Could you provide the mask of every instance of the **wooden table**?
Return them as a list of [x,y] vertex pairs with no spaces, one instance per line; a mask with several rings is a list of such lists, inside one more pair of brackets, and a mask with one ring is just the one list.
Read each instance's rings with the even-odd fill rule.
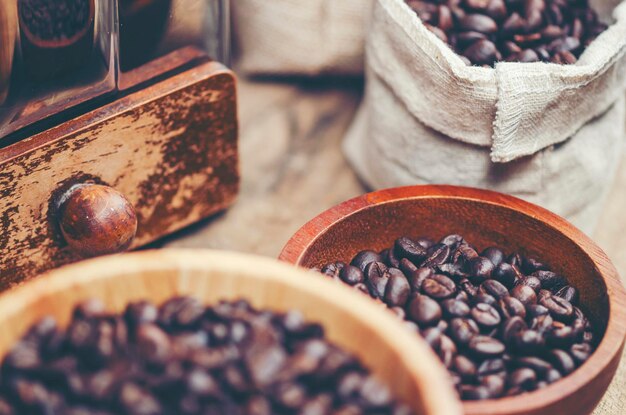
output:
[[[354,115],[361,96],[362,82],[357,80],[335,80],[315,81],[294,79],[287,81],[266,80],[253,81],[242,78],[239,85],[239,97],[241,130],[240,134],[242,182],[241,192],[237,203],[225,213],[189,228],[161,242],[159,246],[172,247],[224,249],[277,257],[282,247],[296,230],[319,213],[340,202],[366,192],[367,188],[354,174],[343,155],[341,148],[342,139]],[[626,160],[625,159],[606,204],[605,212],[593,237],[608,254],[622,275],[626,275],[626,219],[622,212],[626,203]],[[626,412],[626,388],[614,385],[626,383],[626,362],[625,358],[607,395],[614,402],[621,402],[624,406],[621,412],[608,411],[602,402],[594,414],[601,415],[615,415]]]

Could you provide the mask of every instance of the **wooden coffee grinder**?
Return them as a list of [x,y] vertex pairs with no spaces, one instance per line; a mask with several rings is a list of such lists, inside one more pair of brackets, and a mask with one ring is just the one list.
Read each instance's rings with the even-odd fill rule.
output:
[[[224,0],[57,0],[69,14],[41,0],[2,0],[0,7],[0,82],[0,104],[0,290],[7,289],[46,270],[84,258],[140,247],[223,209],[232,204],[239,186],[237,139],[238,135],[235,75],[218,61],[228,62],[228,2]],[[1,28],[14,27],[16,32],[4,33]]]

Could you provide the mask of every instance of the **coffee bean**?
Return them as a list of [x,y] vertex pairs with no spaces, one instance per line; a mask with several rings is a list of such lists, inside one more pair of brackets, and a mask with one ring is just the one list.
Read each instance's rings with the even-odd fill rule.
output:
[[497,268],[500,264],[504,262],[505,258],[504,252],[500,249],[496,247],[489,247],[482,251],[480,256],[486,258],[491,261],[492,264]]
[[537,294],[541,288],[541,281],[537,278],[532,276],[528,276],[520,279],[516,281],[515,285],[524,285],[532,288]]
[[368,287],[371,295],[375,298],[382,298],[385,293],[386,287],[389,281],[390,275],[387,266],[380,262],[374,262],[367,265],[365,269],[366,284]]
[[541,270],[535,272],[530,275],[537,278],[540,280],[543,289],[553,290],[557,290],[566,285],[565,279],[561,276],[551,271],[545,270]]
[[424,281],[429,278],[431,278],[434,274],[432,268],[420,268],[410,274],[408,279],[412,290],[416,292],[420,292]]
[[[391,277],[386,285],[384,299],[385,303],[392,307],[396,306],[403,307],[406,303],[411,292],[411,288],[407,279],[399,270],[395,269],[390,270]],[[391,272],[395,270],[398,272]]]
[[515,298],[519,301],[526,306],[537,303],[537,295],[534,290],[530,287],[525,285],[518,285],[511,290],[511,296]]
[[472,338],[479,334],[480,330],[475,321],[465,318],[455,318],[450,322],[449,331],[450,336],[457,344],[464,345],[468,344]]
[[339,279],[339,276],[341,271],[346,265],[345,263],[341,262],[335,262],[326,265],[321,269],[321,273],[327,276],[335,279]]
[[397,258],[401,259],[405,258],[416,264],[420,263],[426,256],[426,250],[420,245],[405,236],[396,240],[394,244],[394,252]]
[[444,315],[448,318],[465,317],[469,315],[471,310],[469,306],[466,302],[461,301],[457,299],[447,299],[441,303],[441,307]]
[[358,268],[362,271],[365,271],[365,267],[370,263],[375,262],[383,262],[382,256],[374,251],[369,250],[365,250],[358,253],[351,261],[350,265],[354,266]]
[[509,296],[509,290],[501,283],[493,279],[489,279],[482,283],[480,287],[479,291],[492,296],[496,299],[499,300],[505,297]]
[[530,368],[540,377],[544,377],[548,372],[549,370],[553,369],[552,365],[548,362],[540,358],[532,356],[522,357],[515,360],[515,365],[518,367]]
[[426,279],[422,284],[421,287],[422,292],[432,298],[439,300],[449,298],[455,294],[456,290],[456,284],[451,279],[444,275],[436,274],[431,277]]
[[493,264],[489,259],[482,257],[477,257],[469,262],[468,271],[471,277],[472,282],[477,285],[490,278],[492,273],[495,268]]
[[547,356],[550,361],[553,365],[562,375],[566,375],[570,373],[574,370],[576,366],[574,361],[570,355],[566,352],[560,349],[553,349],[549,351]]
[[495,357],[500,356],[504,353],[505,349],[505,345],[497,339],[486,336],[477,335],[473,337],[470,341],[468,345],[468,350],[474,355],[479,358],[491,358]]
[[526,316],[526,309],[524,305],[520,301],[513,297],[508,296],[500,300],[498,305],[498,309],[505,320],[519,315],[523,320]]
[[574,314],[574,310],[572,304],[564,298],[554,295],[555,296],[545,297],[541,298],[539,304],[545,306],[549,311],[551,316],[555,319],[561,321],[569,322],[573,318]]
[[440,305],[434,300],[426,296],[418,295],[410,301],[408,313],[411,319],[421,326],[428,326],[436,324],[442,318],[442,311]]
[[341,269],[340,274],[339,274],[342,281],[352,286],[361,283],[365,281],[364,275],[360,268],[352,265],[347,265]]
[[525,390],[530,390],[534,389],[537,381],[537,377],[535,372],[531,368],[525,367],[514,370],[509,376],[509,387],[518,387]]
[[475,42],[464,51],[462,54],[475,64],[482,65],[493,65],[497,58],[497,50],[495,44],[489,40],[483,39]]
[[496,309],[490,305],[483,303],[478,303],[471,311],[471,316],[478,324],[480,326],[485,329],[489,329],[494,328],[500,324],[501,320],[500,315]]
[[466,31],[474,31],[482,33],[489,34],[495,33],[498,29],[497,23],[491,18],[485,15],[479,14],[468,14],[459,20],[459,29]]
[[502,284],[508,288],[512,288],[517,278],[517,273],[513,267],[509,264],[505,262],[501,262],[492,272],[492,278]]
[[464,381],[471,381],[475,378],[477,369],[476,364],[472,360],[465,356],[461,355],[457,355],[453,360],[452,364],[452,368],[459,374]]
[[[512,252],[507,258],[501,248],[489,247],[480,253],[459,235],[447,235],[437,245],[427,238],[413,239],[399,238],[392,249],[381,251],[382,262],[372,262],[366,265],[365,279],[370,290],[362,283],[357,283],[354,288],[367,291],[381,304],[385,303],[397,317],[408,320],[404,323],[408,330],[420,334],[450,372],[452,380],[460,394],[468,397],[487,396],[491,399],[518,394],[544,387],[566,374],[558,372],[571,366],[565,356],[569,356],[575,368],[589,358],[594,349],[592,327],[584,312],[567,301],[577,299],[578,293],[563,277],[549,270],[545,264],[536,259]],[[396,244],[404,256],[410,248],[416,251],[423,249],[426,255],[416,264],[407,257],[396,260],[399,266],[390,265],[389,252],[396,252]],[[510,41],[504,46],[512,53],[524,51],[515,43]],[[536,32],[519,32],[524,43],[536,37]],[[359,272],[344,265],[339,275]],[[453,20],[460,18],[456,8],[450,7]],[[325,370],[329,377],[336,370]],[[90,333],[88,328],[77,333]],[[482,39],[487,36],[481,33],[477,38]],[[433,16],[435,22],[438,18],[436,11]],[[377,290],[384,288],[384,296]]]
[[451,251],[449,246],[444,244],[436,244],[431,247],[427,250],[427,254],[426,258],[421,264],[422,267],[432,267],[444,264],[448,260]]
[[578,291],[575,287],[568,285],[558,290],[555,295],[562,298],[566,300],[573,305],[574,305],[578,304],[579,300],[579,293]]
[[463,400],[484,400],[489,399],[492,397],[490,392],[488,388],[481,385],[477,386],[473,385],[462,385],[460,393]]
[[581,343],[572,345],[570,349],[569,349],[571,356],[575,359],[578,364],[581,364],[588,360],[591,355],[593,351],[592,346],[588,343]]

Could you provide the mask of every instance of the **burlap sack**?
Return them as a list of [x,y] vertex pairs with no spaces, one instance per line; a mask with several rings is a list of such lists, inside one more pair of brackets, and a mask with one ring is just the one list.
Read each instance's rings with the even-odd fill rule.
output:
[[363,70],[363,61],[365,22],[371,7],[372,0],[236,0],[232,2],[235,37],[240,54],[240,69],[245,72],[256,74],[292,74],[315,75],[326,73],[341,74],[361,74]]
[[626,84],[626,3],[621,4],[609,15],[616,1],[606,0],[597,8],[603,19],[615,22],[590,45],[575,66],[540,63],[498,63],[495,69],[468,66],[445,44],[425,28],[413,11],[401,0],[376,0],[366,47],[366,67],[367,85],[363,104],[345,143],[346,154],[363,179],[375,188],[421,183],[446,183],[488,188],[516,195],[544,206],[569,219],[587,232],[593,228],[621,156],[625,138],[626,110],[624,95]]

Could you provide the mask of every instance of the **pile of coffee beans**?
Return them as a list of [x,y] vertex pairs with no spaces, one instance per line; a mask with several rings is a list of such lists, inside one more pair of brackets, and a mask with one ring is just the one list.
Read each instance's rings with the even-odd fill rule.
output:
[[591,356],[596,343],[590,322],[579,307],[579,293],[563,276],[549,270],[548,266],[532,258],[515,253],[508,256],[498,247],[488,247],[480,253],[459,235],[448,235],[437,243],[427,238],[412,239],[405,237],[398,238],[392,247],[381,252],[365,251],[358,253],[349,264],[338,262],[329,263],[320,270],[323,274],[347,284],[379,301],[407,321],[408,327],[418,331],[434,350],[451,374],[459,395],[466,400],[481,400],[521,394],[544,387],[571,373]]
[[129,304],[122,315],[105,313],[103,304],[92,300],[77,307],[67,330],[60,329],[52,318],[46,318],[35,325],[3,360],[0,384],[0,415],[57,415],[195,415],[263,415],[372,414],[411,415],[413,411],[394,400],[388,388],[371,375],[356,358],[325,340],[323,328],[318,324],[306,322],[298,311],[291,311],[284,314],[255,310],[246,301],[224,302],[209,308],[194,298],[180,297],[169,300],[159,308],[145,301]]
[[606,25],[598,21],[598,15],[590,8],[587,0],[407,0],[407,4],[414,10],[425,24],[434,34],[447,43],[469,64],[487,66],[493,66],[497,61],[536,62],[540,61],[567,64],[575,63],[587,45],[606,29]]
[[71,38],[83,29],[89,24],[90,14],[90,0],[18,0],[19,11],[22,22],[27,26],[30,32],[38,38],[44,40],[65,40]]

